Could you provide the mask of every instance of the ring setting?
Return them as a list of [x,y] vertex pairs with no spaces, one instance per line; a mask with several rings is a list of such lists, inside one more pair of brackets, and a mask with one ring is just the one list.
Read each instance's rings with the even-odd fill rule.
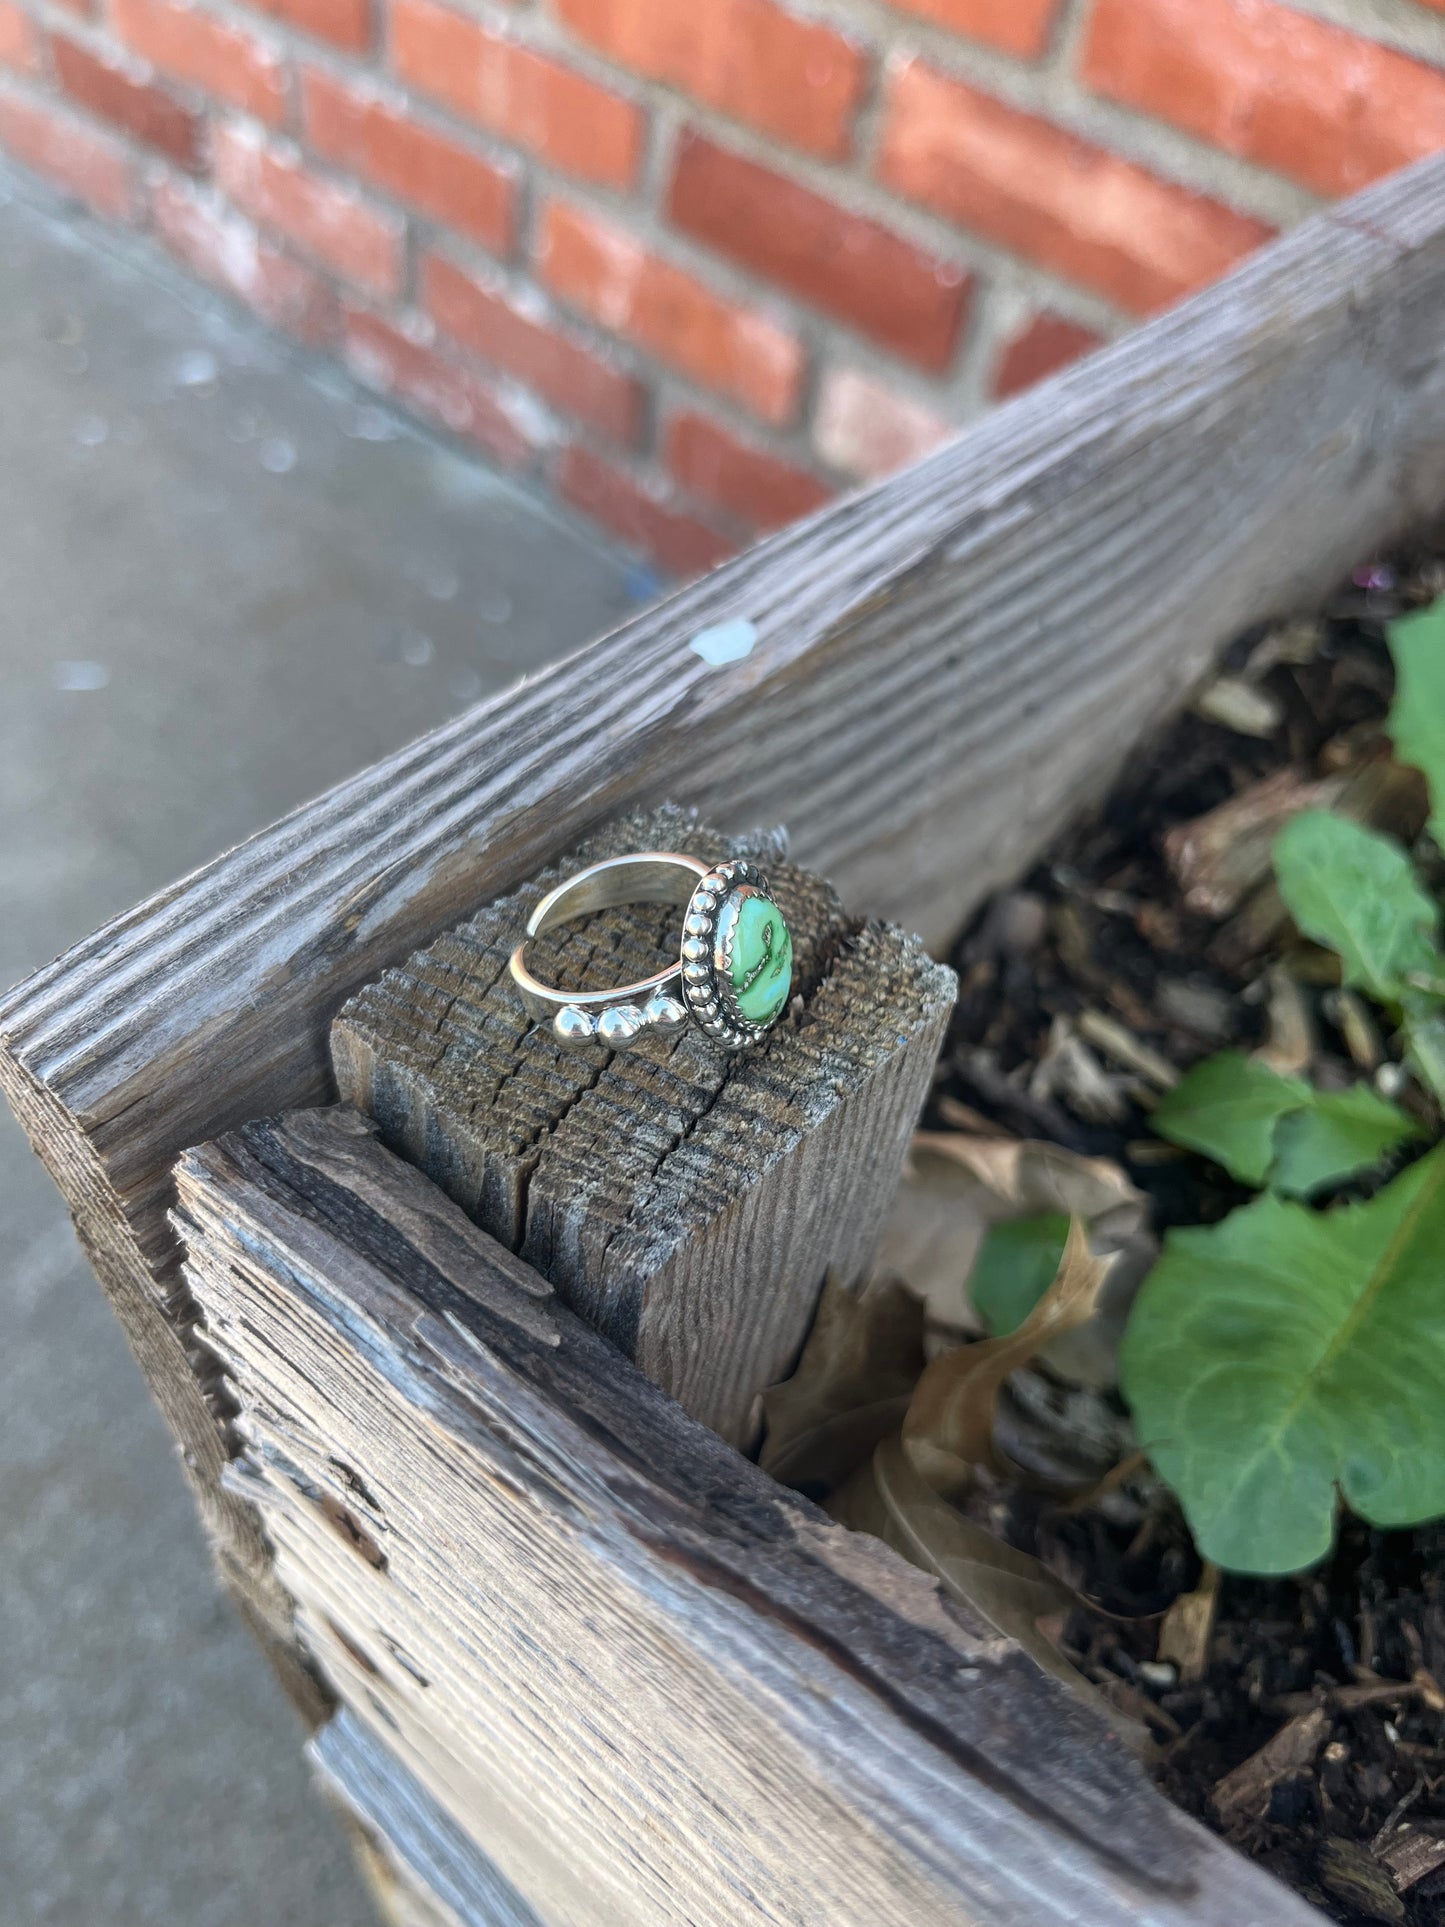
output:
[[[560,884],[537,904],[508,967],[530,1016],[549,1024],[561,1045],[626,1049],[647,1031],[674,1033],[690,1022],[726,1050],[740,1050],[764,1037],[787,1007],[791,989],[793,954],[791,935],[762,870],[745,858],[728,859],[711,865],[679,852],[648,852],[596,862]],[[544,984],[533,973],[525,956],[530,942],[548,931],[601,909],[637,902],[677,902],[685,906],[678,960],[639,982],[599,991],[571,992]]]

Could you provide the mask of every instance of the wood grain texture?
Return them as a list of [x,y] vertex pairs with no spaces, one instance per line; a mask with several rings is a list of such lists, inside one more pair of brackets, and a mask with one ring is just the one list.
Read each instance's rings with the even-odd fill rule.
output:
[[736,1927],[765,1920],[892,1927],[1205,1927],[1304,1927],[1312,1912],[1167,1806],[1098,1718],[876,1541],[849,1534],[691,1421],[420,1174],[388,1153],[353,1112],[332,1109],[252,1125],[181,1160],[178,1211],[191,1285],[239,1402],[244,1453],[231,1476],[259,1508],[304,1639],[353,1716],[548,1927]]
[[[830,886],[785,860],[778,837],[726,838],[677,808],[631,813],[513,895],[495,902],[353,996],[331,1027],[338,1094],[377,1122],[384,1142],[424,1170],[483,1227],[534,1266],[653,1380],[732,1444],[751,1441],[757,1395],[791,1369],[829,1271],[847,1288],[865,1275],[895,1193],[910,1134],[922,1108],[955,994],[954,975],[894,926],[850,923]],[[679,1037],[649,1039],[616,1056],[562,1049],[547,1027],[531,1026],[505,968],[534,903],[561,878],[595,858],[654,849],[681,849],[710,862],[745,854],[763,864],[794,939],[794,1005],[761,1047],[729,1055],[688,1026]],[[604,912],[533,946],[544,980],[580,990],[641,979],[677,958],[681,912],[674,906],[638,906]]]
[[[726,826],[786,820],[798,859],[834,877],[850,903],[942,938],[990,885],[1011,873],[1104,784],[1136,741],[1239,627],[1317,597],[1352,562],[1437,504],[1445,487],[1445,155],[1304,223],[1225,282],[999,411],[912,469],[764,543],[573,658],[392,756],[113,922],[0,1000],[0,1083],[59,1185],[180,1444],[227,1569],[245,1577],[253,1617],[276,1619],[252,1525],[219,1485],[224,1415],[188,1366],[188,1305],[165,1216],[177,1151],[254,1115],[326,1099],[329,1018],[354,989],[629,806],[674,795]],[[731,619],[752,622],[757,642],[745,658],[714,668],[691,647],[700,630]]]
[[345,1706],[316,1733],[308,1749],[324,1789],[371,1838],[375,1869],[373,1880],[394,1927],[545,1927],[535,1912],[385,1743]]

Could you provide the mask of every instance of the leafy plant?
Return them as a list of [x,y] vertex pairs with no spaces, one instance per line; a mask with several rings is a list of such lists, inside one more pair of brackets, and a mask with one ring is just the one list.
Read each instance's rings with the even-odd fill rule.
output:
[[1218,1054],[1192,1069],[1160,1103],[1153,1114],[1154,1128],[1167,1139],[1205,1154],[1243,1183],[1305,1197],[1375,1166],[1387,1154],[1422,1133],[1410,1115],[1363,1085],[1334,1093],[1318,1093],[1303,1078],[1284,1075],[1236,1050]]
[[1445,598],[1390,625],[1389,643],[1395,666],[1397,687],[1388,727],[1399,761],[1419,769],[1428,781],[1433,807],[1429,826],[1437,842],[1445,849]]
[[1270,1176],[1271,1187],[1285,1195],[1308,1198],[1376,1166],[1388,1154],[1423,1135],[1420,1125],[1363,1083],[1337,1093],[1312,1093],[1310,1104],[1281,1118],[1276,1130],[1276,1153]]
[[[1356,1178],[1425,1133],[1415,1119],[1364,1084],[1327,1094],[1234,1051],[1197,1065],[1154,1111],[1159,1133],[1205,1155],[1265,1195],[1212,1226],[1172,1231],[1136,1303],[1121,1350],[1121,1384],[1146,1452],[1178,1494],[1202,1554],[1220,1565],[1262,1574],[1299,1570],[1329,1550],[1337,1494],[1374,1525],[1407,1526],[1445,1513],[1445,1144],[1439,1144],[1369,1199],[1318,1210],[1300,1202]],[[1337,953],[1342,982],[1379,1003],[1399,1032],[1409,1062],[1438,1105],[1445,1105],[1445,969],[1439,908],[1401,845],[1340,816],[1314,809],[1294,818],[1276,838],[1273,855],[1279,892],[1302,934]],[[1426,775],[1436,837],[1445,829],[1445,602],[1390,627],[1399,683],[1388,726],[1398,754]]]
[[1417,1523],[1445,1509],[1445,1148],[1438,1146],[1369,1201],[1322,1213],[1267,1194],[1215,1226],[1173,1232],[1135,1307],[1121,1352],[1121,1382],[1149,1457],[1180,1496],[1201,1553],[1224,1567],[1263,1573],[1296,1571],[1323,1556],[1331,1543],[1336,1487],[1361,1516],[1382,1527]]
[[1338,953],[1343,982],[1364,992],[1401,1020],[1412,1062],[1437,1099],[1445,1103],[1445,958],[1437,944],[1441,911],[1422,887],[1403,848],[1388,838],[1326,811],[1307,811],[1288,824],[1276,840],[1273,859],[1282,898],[1303,933]]
[[[1260,1195],[1215,1224],[1175,1229],[1134,1297],[1155,1250],[1143,1224],[1144,1201],[1117,1166],[1045,1144],[921,1133],[913,1149],[913,1210],[885,1242],[886,1269],[910,1278],[921,1296],[880,1284],[859,1299],[831,1288],[793,1378],[766,1394],[765,1468],[817,1492],[837,1519],[882,1537],[981,1615],[1080,1686],[1039,1628],[1072,1598],[1056,1576],[980,1522],[997,1490],[1019,1480],[1053,1500],[1089,1501],[1130,1466],[1112,1435],[1090,1480],[1052,1476],[1034,1444],[1013,1454],[997,1428],[1006,1380],[1014,1407],[1038,1363],[1109,1411],[1105,1393],[1118,1383],[1154,1472],[1173,1487],[1209,1565],[1262,1574],[1299,1571],[1329,1551],[1339,1499],[1379,1527],[1411,1525],[1445,1513],[1445,1147],[1436,1141],[1445,1097],[1445,967],[1441,907],[1400,843],[1317,808],[1295,817],[1274,840],[1278,892],[1303,936],[1337,954],[1341,982],[1379,1005],[1422,1087],[1404,1107],[1366,1082],[1325,1090],[1236,1050],[1201,1062],[1158,1102],[1152,1118],[1159,1135],[1209,1158]],[[1436,838],[1445,830],[1445,601],[1390,632],[1400,678],[1388,725],[1398,754],[1426,776]],[[989,1337],[960,1343],[981,1319]]]

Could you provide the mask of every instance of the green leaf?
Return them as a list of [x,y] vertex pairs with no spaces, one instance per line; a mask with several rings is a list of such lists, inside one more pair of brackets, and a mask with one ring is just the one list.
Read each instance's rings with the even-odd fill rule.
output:
[[1439,1145],[1369,1202],[1322,1213],[1267,1195],[1214,1226],[1172,1232],[1135,1308],[1121,1354],[1122,1383],[1140,1438],[1159,1472],[1177,1491],[1203,1556],[1234,1570],[1275,1574],[1306,1568],[1329,1551],[1337,1487],[1356,1511],[1376,1526],[1409,1526],[1445,1511],[1445,1150]]
[[1406,1001],[1406,1032],[1411,1063],[1440,1106],[1445,1111],[1445,1017],[1430,999],[1418,995]]
[[1440,912],[1418,882],[1406,852],[1396,843],[1341,816],[1315,809],[1295,817],[1276,837],[1273,854],[1278,884],[1285,903],[1302,933],[1340,953],[1345,983],[1361,987],[1381,1003],[1399,1003],[1408,972],[1434,973],[1442,966],[1435,944]]
[[974,1308],[993,1337],[1015,1332],[1042,1298],[1058,1272],[1071,1221],[1066,1213],[1049,1213],[997,1223],[989,1228],[969,1276],[969,1295]]
[[1314,1094],[1309,1107],[1281,1118],[1275,1131],[1275,1158],[1269,1174],[1271,1187],[1285,1194],[1305,1197],[1377,1164],[1385,1154],[1421,1134],[1419,1126],[1407,1114],[1362,1084],[1336,1093]]
[[1153,1128],[1171,1141],[1204,1153],[1244,1183],[1264,1185],[1275,1153],[1275,1128],[1281,1118],[1312,1103],[1312,1088],[1301,1078],[1285,1076],[1237,1051],[1225,1051],[1207,1059],[1189,1071],[1156,1108],[1152,1117]]
[[1427,608],[1388,624],[1387,635],[1396,670],[1397,687],[1387,726],[1399,760],[1418,768],[1426,777],[1432,803],[1431,830],[1437,841],[1445,847],[1445,601],[1444,597]]

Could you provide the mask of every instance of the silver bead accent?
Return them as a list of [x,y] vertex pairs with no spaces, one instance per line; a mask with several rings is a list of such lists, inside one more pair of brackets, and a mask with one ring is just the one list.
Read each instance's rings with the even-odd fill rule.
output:
[[585,1011],[575,1006],[567,1005],[558,1011],[553,1021],[554,1034],[562,1045],[570,1047],[591,1042],[597,1032],[593,1018]]
[[649,1025],[664,1031],[670,1031],[686,1023],[687,1012],[684,1006],[674,998],[658,993],[651,998],[643,1010],[643,1017]]
[[702,962],[689,961],[684,967],[684,975],[689,982],[695,984],[705,983],[709,977],[708,966]]
[[622,1005],[609,1008],[603,1011],[598,1021],[597,1034],[599,1041],[610,1048],[617,1049],[626,1047],[638,1036],[644,1025],[643,1013],[633,1006]]
[[704,914],[694,913],[686,917],[685,928],[689,936],[696,938],[704,937],[708,932],[711,919]]

